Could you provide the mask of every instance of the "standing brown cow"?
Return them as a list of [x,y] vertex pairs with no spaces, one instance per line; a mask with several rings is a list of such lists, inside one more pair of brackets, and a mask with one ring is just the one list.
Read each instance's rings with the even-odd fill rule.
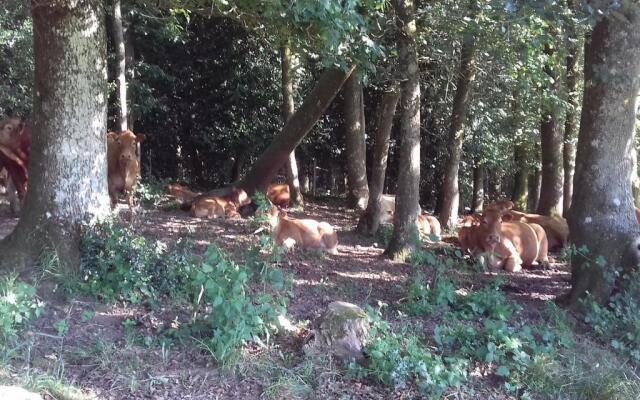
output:
[[131,130],[116,132],[108,132],[107,137],[108,188],[109,194],[111,201],[111,207],[115,209],[118,199],[118,194],[123,193],[126,197],[128,204],[131,210],[134,204],[133,199],[133,188],[136,184],[140,168],[138,163],[137,152],[137,144],[143,142],[145,138],[144,134],[135,135]]
[[28,165],[31,143],[31,128],[29,124],[18,118],[13,117],[3,120],[0,124],[0,167],[5,167],[15,187],[20,201],[24,198],[27,189]]

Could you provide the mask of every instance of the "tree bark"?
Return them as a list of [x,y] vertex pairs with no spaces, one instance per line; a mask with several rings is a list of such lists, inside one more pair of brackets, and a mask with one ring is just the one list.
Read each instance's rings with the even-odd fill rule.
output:
[[376,115],[378,116],[376,128],[374,149],[371,174],[371,182],[367,207],[365,211],[360,218],[356,230],[361,233],[366,234],[373,235],[378,231],[380,220],[381,204],[381,200],[384,188],[391,132],[396,108],[400,97],[400,93],[396,86],[382,96],[379,102]]
[[106,49],[103,1],[89,0],[80,3],[70,0],[47,2],[32,0],[35,65],[34,112],[33,139],[30,163],[30,181],[22,216],[16,228],[0,245],[2,267],[24,271],[35,263],[45,248],[54,251],[65,268],[74,268],[79,265],[79,225],[93,218],[108,215],[110,207],[107,193],[106,138]]
[[412,239],[417,233],[415,221],[420,211],[419,204],[420,158],[420,93],[419,70],[416,43],[416,33],[415,4],[413,0],[393,0],[392,4],[396,12],[399,31],[397,41],[400,71],[402,75],[400,110],[400,163],[393,233],[385,254],[391,258],[397,260],[404,259],[413,248]]
[[240,184],[247,193],[252,194],[256,191],[264,192],[273,178],[288,159],[289,155],[299,144],[309,132],[331,102],[351,73],[354,68],[350,68],[347,72],[335,69],[328,70],[324,72],[311,92],[302,104],[285,125],[282,131],[254,164]]
[[533,171],[529,176],[528,181],[529,186],[528,209],[533,212],[537,211],[539,202],[541,185],[541,173],[540,168],[534,166]]
[[346,153],[347,163],[347,207],[360,210],[364,210],[367,204],[369,192],[366,169],[366,146],[364,112],[364,98],[362,85],[358,81],[356,74],[352,74],[344,86],[344,108]]
[[564,172],[563,193],[563,216],[566,218],[571,205],[573,192],[573,178],[575,167],[575,155],[576,149],[575,144],[576,128],[575,124],[578,107],[578,101],[579,95],[577,92],[578,75],[577,62],[579,46],[573,46],[569,51],[566,61],[566,83],[568,95],[568,102],[569,104],[566,115],[563,145],[563,168]]
[[[295,110],[294,104],[293,85],[292,56],[290,47],[286,45],[281,48],[281,82],[283,102],[282,107],[282,118],[285,125],[293,115]],[[304,205],[304,201],[302,196],[298,174],[298,168],[295,153],[295,149],[290,153],[285,165],[286,169],[287,180],[290,190],[290,206],[295,207]]]
[[514,184],[511,199],[514,204],[514,208],[525,212],[527,208],[528,192],[528,181],[529,169],[527,165],[527,155],[528,153],[524,144],[517,144],[514,149],[514,164],[517,169],[514,178]]
[[635,145],[635,138],[634,140],[634,144],[631,150],[632,162],[632,169],[631,182],[633,202],[635,207],[640,207],[640,176],[638,175],[637,152],[637,148]]
[[473,192],[471,209],[472,213],[482,213],[484,206],[484,197],[485,193],[484,187],[485,169],[484,164],[479,163],[479,157],[475,162],[473,170]]
[[[538,204],[537,213],[543,215],[562,215],[563,201],[563,167],[562,163],[563,139],[560,127],[560,116],[557,108],[547,104],[543,104],[542,111],[542,117],[540,130],[541,136],[541,149],[542,171],[540,195]],[[554,81],[548,91],[558,94],[560,81],[550,65],[548,63],[544,68],[547,75]],[[546,53],[552,53],[548,49]]]
[[453,229],[457,226],[460,197],[458,184],[459,166],[461,158],[464,138],[465,122],[468,106],[470,102],[475,78],[475,62],[474,58],[475,48],[475,43],[472,35],[467,35],[462,43],[459,75],[456,92],[454,99],[449,136],[448,156],[445,166],[442,190],[442,202],[439,219],[443,228]]
[[606,277],[613,277],[613,267],[636,268],[638,261],[638,237],[640,230],[635,216],[631,188],[632,149],[634,145],[634,125],[640,87],[640,9],[636,7],[618,10],[617,19],[604,18],[595,25],[585,55],[585,86],[576,159],[573,204],[570,211],[569,222],[572,243],[578,248],[585,246],[589,251],[589,259],[593,260],[602,255],[607,264],[599,268],[580,255],[572,255],[572,288],[568,298],[570,304],[575,305],[588,293],[604,303],[609,297],[616,282]]
[[117,86],[117,100],[118,106],[117,123],[120,131],[126,131],[128,127],[127,87],[126,80],[126,57],[122,18],[121,7],[121,0],[113,0],[113,14],[111,20],[111,31],[115,50],[116,66],[115,70]]

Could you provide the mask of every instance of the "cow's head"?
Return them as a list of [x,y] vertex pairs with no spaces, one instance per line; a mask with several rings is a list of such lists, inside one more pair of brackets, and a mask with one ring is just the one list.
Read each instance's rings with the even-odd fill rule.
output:
[[0,122],[0,144],[13,148],[19,146],[19,136],[24,127],[24,123],[20,118],[11,117]]
[[116,147],[116,152],[119,164],[125,166],[132,162],[137,162],[137,144],[142,142],[146,139],[144,134],[135,134],[129,130],[125,131],[119,132],[112,132],[108,134],[110,140],[112,140]]
[[499,207],[489,207],[484,210],[480,223],[480,225],[484,233],[484,241],[483,246],[485,251],[493,251],[495,247],[501,241],[500,233],[501,225],[503,221],[502,217],[508,211],[503,208]]
[[269,222],[271,227],[274,228],[278,225],[279,221],[287,216],[287,213],[284,211],[275,206],[274,206],[269,209],[268,214]]
[[240,188],[236,187],[232,187],[227,197],[231,202],[235,203],[238,208],[249,204],[252,202],[251,198],[247,195],[246,191]]

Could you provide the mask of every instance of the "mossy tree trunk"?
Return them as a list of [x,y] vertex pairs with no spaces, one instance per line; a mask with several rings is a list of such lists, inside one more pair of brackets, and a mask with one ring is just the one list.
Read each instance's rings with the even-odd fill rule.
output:
[[34,112],[33,138],[30,162],[30,181],[22,216],[16,228],[0,245],[3,256],[0,262],[5,270],[10,268],[24,271],[35,263],[44,249],[54,250],[65,268],[76,268],[79,264],[79,226],[90,219],[107,215],[110,209],[107,191],[106,142],[106,33],[103,1],[89,0],[80,3],[70,0],[47,2],[32,0],[35,65]]
[[345,84],[344,89],[344,108],[346,153],[347,161],[347,207],[357,209],[364,210],[367,204],[369,192],[366,169],[366,145],[364,111],[364,100],[363,87],[358,81],[356,74],[352,74]]
[[[292,58],[291,50],[288,45],[284,45],[281,49],[281,82],[283,102],[282,105],[282,118],[285,125],[293,115],[295,110],[294,103],[293,81]],[[299,206],[303,206],[304,203],[301,191],[300,182],[298,174],[298,166],[294,149],[289,155],[288,159],[285,165],[287,176],[287,182],[290,188],[290,204],[292,207]]]
[[632,149],[634,145],[634,125],[640,87],[640,7],[632,7],[618,10],[618,15],[603,18],[595,26],[585,52],[585,85],[576,158],[573,202],[569,215],[569,223],[572,243],[579,248],[585,246],[589,251],[590,260],[602,255],[606,263],[606,267],[597,267],[580,255],[572,256],[572,288],[568,298],[569,304],[575,305],[588,294],[603,302],[609,298],[615,282],[606,278],[613,276],[613,267],[636,268],[638,263],[640,229],[635,216],[631,191]]
[[412,239],[416,231],[415,221],[419,212],[420,150],[420,92],[419,71],[416,42],[416,33],[415,4],[413,0],[393,0],[392,4],[396,12],[399,31],[397,41],[400,70],[402,75],[400,109],[400,167],[394,219],[394,228],[390,242],[384,253],[392,259],[403,259],[412,249]]
[[400,96],[400,92],[397,87],[393,87],[383,95],[379,102],[376,115],[378,116],[375,134],[375,140],[371,174],[371,182],[367,207],[365,211],[361,216],[356,230],[361,233],[372,235],[378,231],[380,220],[381,204],[381,200],[384,189],[384,184],[386,173],[388,155],[390,144],[390,139],[394,116]]
[[[575,144],[577,129],[576,125],[577,119],[577,113],[579,108],[578,75],[577,61],[579,57],[579,52],[580,46],[573,45],[569,50],[566,60],[566,88],[568,95],[568,106],[565,123],[563,146],[563,168],[564,172],[563,193],[563,215],[566,217],[571,205],[573,193],[573,177],[575,169],[575,155],[576,149]],[[575,40],[575,35],[570,35],[570,39]]]

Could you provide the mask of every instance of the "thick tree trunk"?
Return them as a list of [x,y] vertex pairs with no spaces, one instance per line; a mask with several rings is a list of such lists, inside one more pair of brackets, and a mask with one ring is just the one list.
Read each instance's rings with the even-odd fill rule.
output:
[[[563,148],[563,139],[560,127],[560,116],[557,108],[543,103],[541,126],[540,130],[541,138],[542,179],[537,213],[543,215],[562,215],[563,199],[563,158],[562,154]],[[553,81],[552,85],[548,90],[554,93],[559,93],[559,80],[556,74],[550,66],[546,64],[545,69],[546,74],[550,76]]]
[[527,155],[528,153],[524,144],[517,144],[514,149],[514,164],[517,169],[515,174],[512,194],[511,199],[514,204],[514,208],[518,210],[526,211],[527,207],[528,193],[528,181],[529,169],[527,165]]
[[532,212],[537,211],[539,202],[540,195],[541,181],[541,172],[538,167],[534,167],[532,172],[529,176],[528,180],[529,188],[528,205],[528,209]]
[[378,231],[380,221],[381,203],[386,173],[388,155],[390,144],[390,139],[394,116],[400,96],[399,90],[395,87],[383,95],[377,108],[377,122],[375,134],[375,140],[371,174],[371,182],[368,202],[366,210],[361,216],[356,229],[360,233],[372,235]]
[[463,40],[461,51],[460,69],[456,92],[454,99],[449,136],[448,152],[449,154],[445,166],[443,183],[441,191],[443,197],[439,217],[440,222],[443,228],[454,229],[457,225],[460,196],[458,184],[459,166],[461,158],[465,127],[465,119],[473,88],[473,83],[475,79],[475,69],[474,62],[475,45],[473,36],[469,35]]
[[121,0],[113,0],[113,14],[111,20],[111,31],[115,50],[116,66],[115,70],[117,86],[117,100],[118,106],[117,123],[120,131],[127,131],[128,123],[127,92],[126,77],[126,58],[121,9]]
[[[640,230],[635,216],[630,186],[634,137],[635,116],[640,88],[640,9],[636,7],[618,10],[618,18],[605,18],[596,24],[585,54],[585,86],[577,152],[573,203],[569,217],[569,223],[572,243],[578,248],[585,246],[589,251],[588,259],[576,254],[572,258],[572,289],[567,299],[573,306],[588,293],[603,302],[607,300],[613,288],[613,281],[606,278],[613,276],[614,267],[633,268],[638,264],[638,238]],[[599,256],[605,257],[606,265],[601,268],[589,261]],[[602,71],[609,71],[605,77]]]
[[576,118],[578,107],[579,94],[577,92],[578,72],[577,65],[578,51],[579,47],[576,46],[570,49],[566,61],[567,66],[566,81],[569,107],[568,107],[565,121],[565,125],[563,147],[563,168],[564,172],[563,193],[563,216],[567,216],[571,205],[573,190],[573,178],[575,167],[575,160]]
[[80,3],[69,0],[46,2],[32,0],[35,64],[34,131],[30,163],[30,180],[21,220],[12,234],[0,243],[1,263],[4,268],[23,270],[33,264],[45,248],[53,250],[66,268],[73,268],[79,265],[79,225],[92,218],[107,215],[110,210],[106,174],[106,48],[103,1],[89,0]]
[[477,158],[473,170],[473,189],[472,202],[471,209],[472,213],[482,213],[484,206],[484,200],[485,192],[484,187],[485,169],[484,164],[481,164]]
[[356,74],[352,74],[345,84],[343,89],[344,95],[345,142],[346,146],[347,168],[347,180],[348,185],[347,192],[347,207],[355,209],[364,210],[367,204],[369,193],[366,170],[366,146],[364,112],[364,98],[362,85],[358,81]]
[[[293,86],[292,56],[290,47],[285,45],[281,49],[281,82],[283,102],[282,107],[282,118],[285,125],[293,115],[295,109],[294,105]],[[301,192],[297,163],[295,153],[295,149],[290,153],[285,165],[287,176],[287,182],[290,188],[290,206],[295,207],[304,205],[303,198]]]
[[635,207],[640,207],[640,177],[638,174],[637,153],[637,149],[635,145],[635,138],[634,141],[634,145],[631,150],[632,162],[632,169],[631,182],[633,202]]
[[309,132],[331,102],[351,73],[353,68],[346,72],[335,69],[325,71],[320,78],[314,88],[302,104],[285,125],[282,131],[254,164],[239,185],[250,194],[259,191],[264,192],[273,178],[288,159],[289,155],[299,144]]
[[400,163],[393,234],[385,253],[392,259],[404,259],[412,249],[412,239],[416,232],[416,219],[420,211],[419,204],[420,158],[420,88],[418,59],[415,39],[416,35],[415,4],[413,0],[393,0],[392,3],[396,11],[399,31],[397,40],[399,68],[402,74],[400,112]]
[[129,105],[127,109],[128,125],[128,129],[129,129],[135,132],[134,128],[136,119],[136,115],[134,91],[132,89],[132,84],[136,78],[135,69],[135,52],[134,39],[132,33],[132,28],[129,26],[125,26],[124,29],[125,51],[125,56],[126,70],[129,71],[129,83],[127,86],[127,99]]

